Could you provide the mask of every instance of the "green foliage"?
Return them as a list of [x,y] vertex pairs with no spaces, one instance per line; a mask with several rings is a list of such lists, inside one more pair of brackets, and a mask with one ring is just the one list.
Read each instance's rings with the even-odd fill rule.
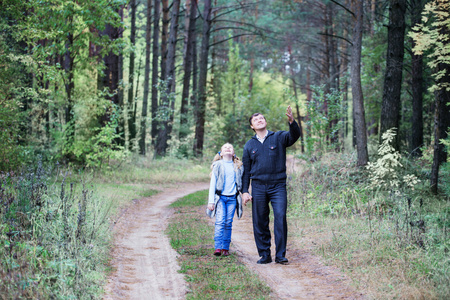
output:
[[23,130],[24,121],[26,120],[22,104],[20,98],[28,98],[31,89],[23,88],[23,85],[27,83],[27,79],[24,73],[26,66],[30,60],[28,55],[24,55],[18,50],[19,46],[14,37],[16,33],[10,30],[10,18],[17,17],[18,10],[23,6],[15,2],[15,8],[10,10],[4,9],[0,9],[0,112],[0,171],[9,171],[17,169],[21,166],[25,154],[23,142],[25,137]]
[[378,158],[375,163],[369,162],[366,168],[369,170],[370,188],[380,188],[386,190],[393,190],[399,193],[399,189],[406,188],[414,189],[420,181],[415,175],[409,174],[405,174],[401,181],[399,177],[400,169],[403,165],[401,163],[401,154],[393,148],[392,143],[396,134],[394,127],[382,134],[382,143],[379,147],[378,152]]
[[[427,55],[430,59],[427,65],[433,70],[437,70],[437,66],[440,64],[450,65],[450,44],[448,39],[448,35],[450,31],[450,4],[448,1],[438,0],[433,0],[426,4],[422,14],[422,23],[413,28],[413,30],[409,35],[417,43],[413,50],[415,54],[420,55],[427,53]],[[436,83],[429,88],[430,92],[442,89],[450,90],[450,84],[447,82],[439,82],[439,80],[446,76],[450,76],[448,68],[435,71],[433,74]]]
[[10,101],[0,99],[0,144],[2,145],[0,148],[0,171],[8,171],[13,170],[20,166],[21,160],[22,148],[18,145],[19,133],[20,115],[17,102],[13,100],[8,100]]
[[90,127],[91,135],[83,135],[71,143],[67,143],[70,139],[69,135],[75,134],[74,122],[70,123],[68,127],[63,132],[62,140],[63,144],[62,149],[62,154],[66,156],[72,156],[80,163],[88,167],[100,168],[111,160],[121,160],[126,158],[127,153],[123,147],[114,142],[121,137],[118,133],[118,118],[119,116],[117,108],[111,102],[105,101],[105,105],[107,104],[111,105],[109,110],[111,110],[110,119],[105,126],[94,127]]
[[[442,181],[441,186],[443,190],[444,193],[448,196],[450,196],[450,144],[450,135],[448,135],[447,139],[441,141],[445,146],[445,147],[447,154],[447,162],[443,163],[441,168],[440,171],[441,172],[440,179]],[[449,134],[450,132],[450,127],[449,129]]]
[[28,298],[57,299],[92,299],[99,298],[105,278],[105,256],[110,238],[108,219],[109,203],[100,198],[83,182],[79,185],[75,182],[69,182],[70,178],[67,174],[52,183],[52,170],[44,169],[41,164],[34,169],[30,169],[18,176],[3,176],[0,185],[0,198],[3,204],[0,213],[0,279],[2,283],[0,291],[3,297],[10,299]]
[[338,146],[339,138],[339,132],[343,127],[342,119],[345,112],[344,105],[342,98],[342,93],[336,90],[333,90],[327,93],[324,86],[313,86],[314,96],[311,101],[306,104],[306,110],[308,118],[306,123],[308,133],[305,139],[307,149],[309,153],[325,152]]
[[[103,66],[98,57],[90,55],[89,46],[98,46],[103,55],[112,51],[116,53],[123,47],[123,40],[119,39],[113,41],[106,35],[100,34],[108,24],[114,27],[122,27],[118,8],[126,3],[122,0],[106,1],[36,1],[9,1],[2,6],[0,22],[0,64],[5,67],[0,70],[0,102],[8,104],[0,113],[9,116],[14,123],[3,117],[4,125],[13,125],[13,130],[1,131],[5,134],[0,142],[9,145],[4,149],[5,161],[15,161],[9,168],[17,168],[21,163],[21,156],[28,154],[22,149],[29,149],[32,155],[47,149],[53,159],[69,158],[91,166],[97,166],[120,153],[118,147],[112,147],[111,141],[116,140],[117,116],[111,115],[113,120],[104,127],[99,125],[99,118],[108,113],[116,113],[104,99],[116,91],[97,91],[97,77]],[[73,70],[61,64],[68,51],[74,60]],[[73,122],[66,124],[65,113],[68,103],[75,108],[72,112]],[[66,94],[70,77],[74,86],[71,95]],[[9,141],[2,141],[8,135]]]
[[377,126],[379,117],[381,113],[381,104],[383,97],[384,73],[386,62],[386,54],[387,44],[386,40],[387,34],[385,25],[374,23],[374,34],[366,37],[363,42],[364,46],[362,50],[361,57],[362,62],[361,67],[361,82],[364,95],[364,106],[367,126],[369,131],[372,126]]

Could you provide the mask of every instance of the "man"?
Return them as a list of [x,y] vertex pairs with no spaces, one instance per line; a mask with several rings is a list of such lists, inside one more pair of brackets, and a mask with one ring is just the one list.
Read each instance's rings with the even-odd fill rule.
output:
[[[256,262],[260,264],[272,263],[271,250],[271,234],[269,228],[269,212],[270,214],[269,202],[271,203],[274,214],[274,230],[276,250],[275,263],[288,264],[288,260],[285,256],[286,252],[287,236],[287,223],[286,218],[287,202],[286,179],[286,148],[294,144],[300,136],[300,129],[293,117],[292,110],[289,105],[286,113],[289,123],[289,131],[283,131],[273,132],[266,129],[267,123],[265,117],[259,113],[254,114],[249,118],[250,126],[256,133],[244,146],[243,159],[244,171],[242,181],[243,202],[252,201],[252,212],[254,236],[260,259]],[[251,178],[252,196],[248,193]]]

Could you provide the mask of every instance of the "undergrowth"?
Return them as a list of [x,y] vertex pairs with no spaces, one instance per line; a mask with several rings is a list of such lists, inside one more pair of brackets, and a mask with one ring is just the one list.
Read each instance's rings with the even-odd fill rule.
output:
[[[420,165],[420,161],[405,160],[399,156],[390,156],[390,159],[398,159],[398,165],[386,169],[386,173],[379,172],[375,174],[371,168],[364,170],[356,167],[355,155],[331,153],[314,162],[305,161],[301,172],[293,174],[289,181],[289,219],[293,227],[299,230],[290,231],[294,238],[303,239],[302,233],[307,231],[309,236],[314,235],[317,241],[312,248],[333,264],[339,265],[352,279],[357,289],[374,299],[447,299],[450,295],[449,254],[450,246],[450,195],[445,193],[444,179],[441,184],[442,192],[438,195],[431,194],[424,183],[429,181]],[[414,178],[414,187],[410,185],[411,181],[397,179],[404,178]],[[396,172],[397,176],[393,176],[388,172]],[[386,161],[386,156],[377,157]],[[374,184],[374,180],[384,180]],[[397,180],[392,185],[390,180]],[[372,166],[382,162],[377,161]]]
[[40,162],[36,168],[26,170],[20,174],[2,174],[0,182],[0,294],[2,299],[95,299],[100,297],[105,277],[105,270],[108,245],[110,238],[108,214],[110,203],[100,198],[86,181],[74,181],[69,172],[63,173],[43,167]]

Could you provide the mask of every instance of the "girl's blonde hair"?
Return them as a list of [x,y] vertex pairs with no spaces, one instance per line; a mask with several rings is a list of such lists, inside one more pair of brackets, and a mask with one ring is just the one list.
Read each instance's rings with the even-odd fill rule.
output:
[[[236,170],[240,168],[243,164],[241,160],[235,155],[233,157],[233,162]],[[222,156],[220,150],[214,157],[212,162],[211,169],[213,168],[213,163],[224,158]],[[234,150],[234,146],[230,143],[225,143],[221,148],[221,150],[224,145],[228,144],[232,146],[233,146],[233,152]]]

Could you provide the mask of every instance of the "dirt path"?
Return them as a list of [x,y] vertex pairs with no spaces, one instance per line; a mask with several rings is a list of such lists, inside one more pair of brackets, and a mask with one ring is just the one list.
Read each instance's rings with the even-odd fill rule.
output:
[[[167,189],[152,197],[142,199],[129,208],[119,220],[114,228],[116,236],[114,247],[112,263],[114,271],[107,282],[105,299],[184,299],[187,291],[187,286],[182,275],[177,272],[179,268],[176,261],[177,253],[171,247],[168,239],[164,234],[170,214],[169,204],[186,195],[196,191],[208,188],[208,183],[194,184],[190,183]],[[230,251],[235,253],[242,262],[250,269],[266,281],[273,291],[273,298],[278,299],[362,299],[361,295],[349,288],[348,281],[342,274],[335,269],[324,265],[302,245],[296,245],[290,240],[288,244],[287,255],[290,265],[281,265],[274,263],[263,265],[256,264],[258,257],[253,237],[251,219],[251,207],[247,206],[244,211],[244,215],[241,220],[235,219],[233,224],[232,243]]]
[[184,299],[187,290],[183,275],[178,273],[179,267],[176,260],[177,252],[171,248],[169,240],[164,233],[170,213],[169,204],[182,197],[199,190],[208,189],[209,183],[190,184],[181,184],[174,188],[167,189],[152,197],[141,199],[133,204],[119,219],[114,227],[115,239],[111,264],[114,270],[108,280],[104,299]]

